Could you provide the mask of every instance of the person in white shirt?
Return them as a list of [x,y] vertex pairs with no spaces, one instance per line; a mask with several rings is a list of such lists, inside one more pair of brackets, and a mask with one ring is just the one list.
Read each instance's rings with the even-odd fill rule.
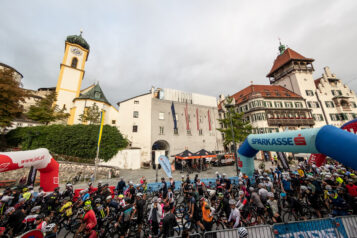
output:
[[232,198],[229,202],[230,208],[231,208],[231,212],[229,216],[228,223],[233,223],[233,228],[237,228],[239,226],[240,220],[240,212],[238,208],[236,208],[236,201],[233,199]]

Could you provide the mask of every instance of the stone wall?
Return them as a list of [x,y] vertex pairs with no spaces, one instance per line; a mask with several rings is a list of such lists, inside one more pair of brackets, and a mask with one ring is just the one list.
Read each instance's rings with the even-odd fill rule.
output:
[[[60,168],[59,177],[60,183],[65,183],[68,181],[72,181],[77,174],[81,173],[81,178],[79,183],[89,180],[94,173],[95,167],[94,165],[77,163],[71,162],[59,161]],[[10,171],[0,173],[0,181],[9,180],[14,180],[18,181],[24,176],[28,176],[30,168],[21,169]],[[97,179],[106,179],[120,176],[119,175],[119,170],[117,167],[109,166],[98,166],[97,175]],[[37,174],[37,180],[40,176],[39,172]]]

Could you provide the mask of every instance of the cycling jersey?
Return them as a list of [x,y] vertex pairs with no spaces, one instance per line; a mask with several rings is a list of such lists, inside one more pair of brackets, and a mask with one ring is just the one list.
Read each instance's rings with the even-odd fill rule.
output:
[[235,209],[232,209],[230,214],[229,217],[228,222],[229,222],[233,221],[234,223],[233,228],[237,228],[239,224],[240,220],[240,213],[238,209],[237,208],[233,208]]
[[97,220],[95,214],[95,212],[91,209],[85,214],[83,219],[86,224],[86,229],[90,231],[91,230],[97,225]]
[[68,201],[70,202],[68,202],[61,207],[59,211],[62,213],[63,212],[65,212],[66,216],[68,217],[72,215],[72,202]]
[[37,225],[36,229],[38,230],[42,230],[40,231],[45,232],[45,229],[47,225],[47,222],[46,221],[42,221],[41,223]]

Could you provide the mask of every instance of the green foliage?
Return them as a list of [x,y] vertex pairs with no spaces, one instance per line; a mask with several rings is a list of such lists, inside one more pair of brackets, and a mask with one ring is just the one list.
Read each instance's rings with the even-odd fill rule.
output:
[[[99,131],[99,125],[74,125],[70,126],[66,125],[50,125],[48,126],[42,126],[17,128],[11,131],[6,135],[7,143],[12,146],[21,146],[22,149],[27,150],[41,148],[47,148],[52,152],[57,154],[70,156],[93,160],[96,157],[97,143]],[[104,125],[100,148],[99,158],[107,161],[117,154],[118,151],[124,148],[128,145],[128,141],[121,134],[115,126]]]
[[90,123],[88,124],[99,124],[100,122],[100,112],[99,108],[95,102],[92,106],[87,108],[83,113],[79,115],[80,121],[85,123],[88,122]]
[[[233,125],[234,138],[234,142],[239,143],[243,142],[248,135],[252,132],[252,127],[249,122],[243,120],[244,116],[244,113],[240,113],[235,111],[234,108],[227,108],[226,105],[228,105],[232,103],[232,98],[228,96],[226,101],[224,105],[227,110],[225,118],[221,119],[219,119],[219,121],[223,126],[223,128],[219,128],[218,130],[223,133],[224,133],[224,146],[228,145],[233,142],[232,133],[232,127]],[[232,119],[232,123],[231,125],[231,121]]]
[[3,128],[10,126],[13,119],[20,116],[22,112],[23,108],[21,102],[25,102],[26,92],[20,86],[20,82],[16,81],[15,78],[14,71],[10,69],[5,68],[1,68],[0,71],[0,127]]
[[29,119],[46,124],[47,125],[51,122],[57,121],[59,120],[63,120],[69,117],[70,113],[64,113],[64,109],[59,109],[58,105],[55,104],[57,96],[56,92],[52,91],[45,97],[36,102],[36,104],[31,106],[28,113],[26,115]]

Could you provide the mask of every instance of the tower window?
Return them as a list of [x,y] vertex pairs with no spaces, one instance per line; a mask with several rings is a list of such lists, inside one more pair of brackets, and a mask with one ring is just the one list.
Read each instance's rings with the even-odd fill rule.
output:
[[71,67],[76,68],[77,68],[78,61],[79,60],[75,57],[72,58]]

